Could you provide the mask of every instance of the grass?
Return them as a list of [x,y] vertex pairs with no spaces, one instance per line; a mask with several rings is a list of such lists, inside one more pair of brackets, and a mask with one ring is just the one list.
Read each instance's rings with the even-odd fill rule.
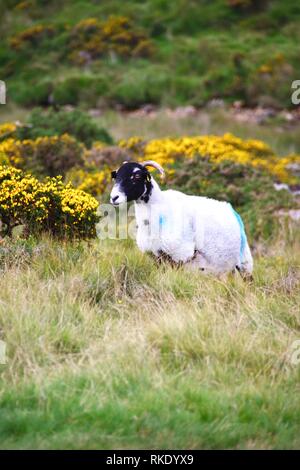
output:
[[299,367],[291,365],[292,343],[299,338],[299,277],[300,255],[297,233],[293,232],[288,243],[279,240],[268,246],[256,246],[254,284],[243,283],[239,277],[230,277],[227,282],[163,265],[158,268],[151,258],[140,253],[131,241],[96,241],[89,243],[60,243],[46,237],[40,240],[7,242],[1,246],[1,276],[0,331],[8,346],[8,364],[0,367],[0,448],[249,448],[299,448],[300,401],[299,396]]

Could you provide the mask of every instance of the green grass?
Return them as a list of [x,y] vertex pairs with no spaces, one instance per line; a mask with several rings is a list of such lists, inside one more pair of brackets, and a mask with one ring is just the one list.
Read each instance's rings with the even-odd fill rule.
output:
[[288,244],[280,241],[270,246],[260,246],[256,248],[254,284],[246,284],[237,276],[224,280],[211,278],[165,265],[158,267],[150,257],[141,254],[131,241],[95,241],[91,243],[60,243],[50,239],[7,242],[1,247],[1,276],[0,331],[8,346],[8,362],[0,370],[0,436],[1,448],[267,448],[299,448],[300,399],[299,394],[299,366],[291,365],[292,343],[299,338],[299,276],[300,256],[297,232],[293,232]]

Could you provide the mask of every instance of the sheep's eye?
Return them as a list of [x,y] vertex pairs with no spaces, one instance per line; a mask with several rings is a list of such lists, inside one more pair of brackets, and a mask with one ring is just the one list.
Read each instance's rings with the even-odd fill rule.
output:
[[112,171],[111,174],[112,179],[115,179],[116,177],[116,171]]
[[139,174],[133,174],[131,177],[132,180],[137,180],[141,179],[141,175]]

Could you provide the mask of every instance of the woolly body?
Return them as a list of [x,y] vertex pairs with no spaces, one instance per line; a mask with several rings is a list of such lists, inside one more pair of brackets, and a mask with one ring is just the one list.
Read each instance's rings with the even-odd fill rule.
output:
[[193,268],[216,274],[222,274],[233,270],[237,267],[242,272],[251,274],[253,267],[252,257],[247,240],[241,231],[241,225],[235,212],[229,203],[199,196],[192,196],[173,190],[162,191],[151,176],[152,191],[148,202],[139,201],[135,202],[135,209],[137,224],[137,244],[142,252],[152,252],[156,257],[162,253],[167,255],[176,263],[182,262]]

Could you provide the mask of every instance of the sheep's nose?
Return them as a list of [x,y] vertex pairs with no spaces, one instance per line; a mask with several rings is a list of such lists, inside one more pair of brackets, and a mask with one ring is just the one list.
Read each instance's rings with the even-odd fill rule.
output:
[[119,196],[118,195],[112,198],[112,202],[114,203],[118,200]]

